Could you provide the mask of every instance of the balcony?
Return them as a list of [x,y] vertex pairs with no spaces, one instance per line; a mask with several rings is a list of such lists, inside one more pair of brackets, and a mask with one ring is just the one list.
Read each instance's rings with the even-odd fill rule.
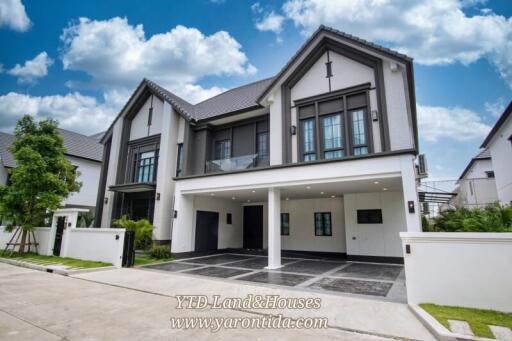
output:
[[205,173],[222,172],[227,172],[265,166],[269,166],[269,157],[265,156],[259,157],[259,154],[252,154],[248,155],[240,156],[230,158],[207,161],[205,167]]

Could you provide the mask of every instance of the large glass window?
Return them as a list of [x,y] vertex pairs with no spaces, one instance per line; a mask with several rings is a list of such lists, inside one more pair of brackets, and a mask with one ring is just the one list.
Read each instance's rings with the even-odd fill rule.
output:
[[231,158],[231,140],[223,140],[221,141],[216,141],[215,144],[215,158],[218,160]]
[[144,152],[136,154],[135,161],[136,167],[135,178],[136,182],[155,182],[155,170],[156,151],[147,151],[149,152]]
[[331,214],[330,212],[318,212],[314,214],[315,222],[315,236],[332,236]]
[[267,132],[257,133],[257,147],[258,161],[258,165],[263,164],[268,164],[269,158],[269,133]]
[[328,159],[337,158],[344,156],[343,145],[344,141],[343,134],[343,125],[341,119],[341,114],[332,115],[321,117],[322,122],[323,132],[323,139],[324,159]]
[[315,118],[307,119],[301,121],[301,127],[302,131],[301,135],[302,137],[302,141],[303,161],[309,161],[316,160],[315,135]]
[[353,155],[363,155],[368,154],[368,147],[366,130],[365,123],[365,112],[361,109],[362,110],[351,111],[352,129],[352,137],[353,151]]
[[181,144],[178,144],[177,156],[176,175],[178,177],[182,175],[183,167],[183,143],[179,143]]

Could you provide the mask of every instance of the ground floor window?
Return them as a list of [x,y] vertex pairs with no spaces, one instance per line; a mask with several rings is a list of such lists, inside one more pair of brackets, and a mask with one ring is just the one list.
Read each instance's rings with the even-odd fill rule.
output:
[[289,227],[290,229],[289,222],[289,213],[281,213],[281,235],[289,235]]
[[315,226],[315,236],[332,236],[331,212],[317,212],[314,214]]

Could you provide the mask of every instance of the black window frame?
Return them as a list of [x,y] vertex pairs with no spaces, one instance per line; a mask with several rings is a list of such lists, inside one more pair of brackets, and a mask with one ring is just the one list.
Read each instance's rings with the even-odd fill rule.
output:
[[[230,159],[232,156],[232,143],[231,139],[222,139],[224,140],[219,140],[215,141],[214,148],[214,159],[217,160],[223,160]],[[222,148],[218,149],[218,147],[216,147],[225,143],[228,143],[229,147],[229,151],[228,155],[224,155],[224,157],[220,156],[224,153],[222,153]]]
[[[289,236],[290,234],[290,214],[286,212],[285,213],[281,213],[280,218],[280,224],[281,236]],[[284,233],[284,217],[287,217],[287,233]]]
[[[269,164],[270,152],[270,136],[269,131],[264,131],[260,132],[256,132],[256,153],[258,154],[257,159],[257,165],[267,165]],[[261,145],[260,142],[260,136],[266,136],[266,142],[265,144],[266,154],[262,154],[260,150]]]
[[[322,236],[331,237],[332,235],[332,228],[333,230],[332,221],[332,216],[331,212],[315,212],[314,215],[314,228],[315,236]],[[322,216],[321,221],[322,225],[320,228],[322,232],[322,234],[318,234],[317,219],[317,215],[321,215]],[[328,217],[330,232],[329,234],[326,233],[326,229],[325,222],[326,222],[325,218],[326,216]]]
[[[128,145],[127,168],[126,166],[125,171],[124,178],[126,183],[152,183],[156,182],[158,172],[159,154],[160,142],[159,137],[142,138],[138,140],[130,141]],[[138,177],[139,171],[138,167],[140,159],[140,155],[147,152],[154,152],[154,165],[153,173],[151,179],[153,181],[144,181],[142,182],[138,181]]]
[[[322,159],[334,159],[332,158],[327,158],[324,154],[331,152],[341,151],[342,155],[339,157],[333,157],[336,158],[343,158],[346,154],[346,147],[345,143],[346,143],[344,116],[344,112],[334,112],[331,113],[319,115],[319,121],[321,122],[320,127],[320,143],[322,152]],[[336,116],[340,116],[341,134],[341,147],[327,148],[325,146],[326,142],[325,137],[325,131],[324,120],[327,118],[334,117]]]
[[383,222],[382,209],[357,209],[356,216],[357,225],[358,224],[383,224]]
[[486,175],[487,178],[490,179],[494,179],[495,177],[495,172],[493,171],[485,171]]
[[[362,156],[374,153],[373,142],[373,132],[372,121],[370,115],[370,104],[369,87],[354,91],[347,91],[343,90],[337,91],[333,94],[315,96],[312,100],[304,99],[295,101],[298,126],[299,126],[297,139],[298,143],[298,154],[299,161],[305,162],[325,159],[325,152],[343,150],[342,155],[339,159],[349,156]],[[323,117],[340,114],[342,129],[342,148],[337,148],[325,149],[324,141]],[[365,144],[354,144],[353,122],[352,113],[363,109],[364,126],[366,139]],[[314,152],[308,153],[304,153],[304,140],[303,121],[313,119],[314,144],[315,148]],[[340,109],[319,113],[319,104],[338,99],[342,101],[342,105]],[[363,148],[367,148],[367,154],[354,154],[355,148]],[[364,99],[364,103],[352,104],[351,99],[359,97]],[[315,107],[309,110],[304,116],[300,116],[300,108]],[[314,153],[314,160],[306,160],[305,155],[312,155]]]
[[183,153],[183,143],[178,143],[177,148],[176,170],[176,177],[178,177],[182,175],[183,169],[183,160],[184,162]]

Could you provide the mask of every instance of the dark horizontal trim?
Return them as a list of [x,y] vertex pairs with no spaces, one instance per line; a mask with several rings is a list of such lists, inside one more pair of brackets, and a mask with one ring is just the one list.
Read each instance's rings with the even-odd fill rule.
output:
[[[314,251],[292,250],[286,249],[282,249],[283,252],[292,253],[297,253],[297,257],[304,256],[311,256],[321,258],[342,259],[346,259],[347,255],[346,253],[336,252]],[[294,256],[289,254],[285,256],[287,257]]]
[[220,125],[214,125],[208,124],[197,126],[195,127],[195,131],[206,129],[212,130],[213,131],[226,129],[241,126],[253,123],[263,122],[265,121],[269,121],[270,114],[269,113],[265,113],[260,115],[239,120],[227,123]]
[[299,99],[293,101],[296,106],[307,104],[310,102],[314,102],[324,100],[343,95],[348,95],[352,93],[358,92],[370,89],[372,83],[365,83],[361,84],[342,89],[322,94]]
[[196,120],[197,124],[200,124],[209,122],[228,117],[233,116],[244,113],[259,109],[263,109],[265,107],[263,106],[258,104],[252,106],[237,110],[210,117],[204,119]]
[[488,145],[490,141],[512,113],[512,101],[511,101],[489,133],[485,139],[480,147],[481,148],[486,148]]
[[152,191],[156,189],[156,183],[152,182],[154,183],[128,183],[109,186],[109,190],[116,192],[132,193],[135,192],[143,192]]
[[393,257],[377,256],[355,255],[347,255],[347,260],[351,261],[370,262],[380,263],[399,264],[404,264],[404,258],[402,257]]
[[157,134],[149,136],[140,138],[133,140],[128,140],[128,145],[133,146],[131,145],[136,145],[150,143],[159,142],[161,138],[161,134]]
[[416,155],[417,153],[415,149],[406,149],[402,150],[376,153],[365,155],[351,156],[347,156],[343,158],[337,159],[325,159],[313,161],[306,162],[302,161],[301,162],[269,166],[259,167],[249,169],[237,170],[229,172],[220,172],[204,174],[183,176],[184,177],[173,177],[173,180],[177,181],[182,180],[215,176],[229,175],[233,174],[253,172],[260,171],[272,170],[284,168],[298,167],[305,166],[323,164],[328,163],[341,162],[345,162],[355,160],[375,158],[391,156],[408,154],[412,154]]

